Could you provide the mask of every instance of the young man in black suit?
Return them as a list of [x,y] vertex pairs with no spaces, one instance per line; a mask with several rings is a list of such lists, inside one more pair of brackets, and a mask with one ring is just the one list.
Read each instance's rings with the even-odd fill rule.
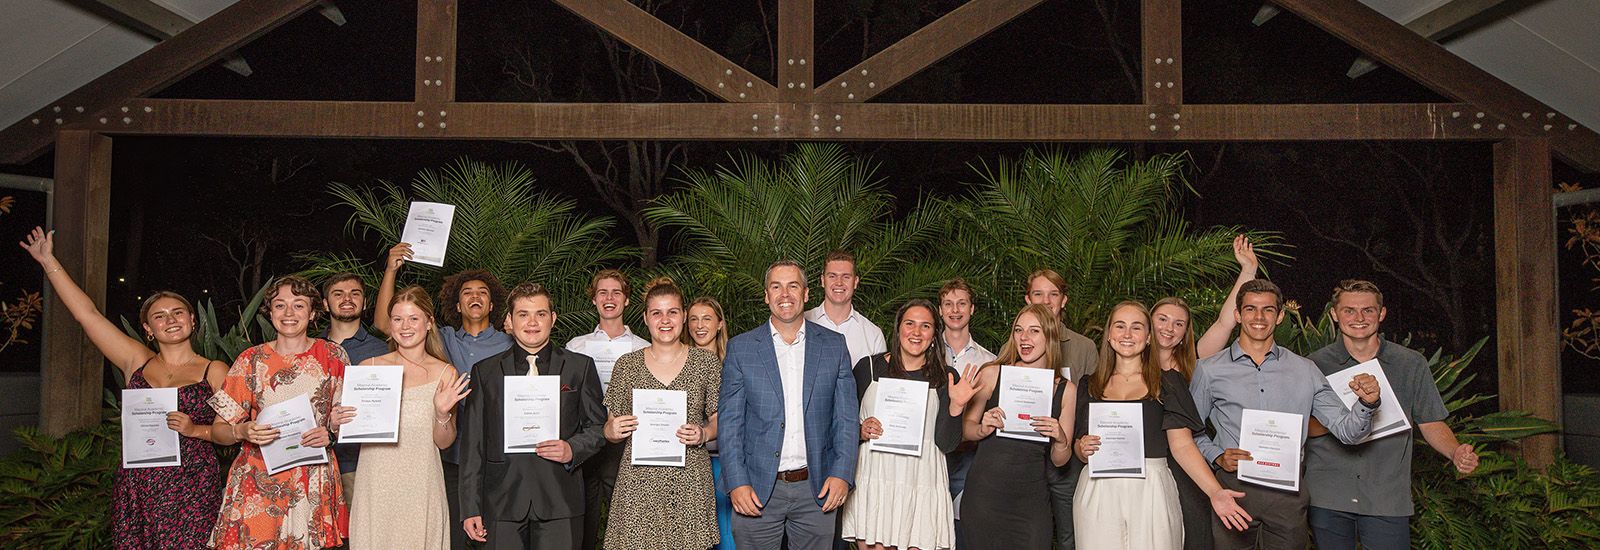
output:
[[[467,398],[461,422],[460,445],[463,449],[460,492],[463,526],[468,536],[492,550],[537,548],[544,549],[568,548],[578,550],[581,545],[584,510],[584,478],[580,465],[599,450],[605,442],[602,431],[606,417],[599,378],[592,358],[550,345],[550,336],[556,317],[548,290],[537,284],[525,282],[512,290],[507,300],[506,330],[516,340],[513,348],[479,362],[472,368],[471,395]],[[505,378],[532,374],[560,376],[560,438],[538,443],[536,453],[505,453],[503,437]]]

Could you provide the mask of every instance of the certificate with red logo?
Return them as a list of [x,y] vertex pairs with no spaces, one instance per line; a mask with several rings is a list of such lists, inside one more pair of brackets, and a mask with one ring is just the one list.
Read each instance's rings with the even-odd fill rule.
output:
[[1291,491],[1299,491],[1301,450],[1304,421],[1304,415],[1252,409],[1244,409],[1241,421],[1239,447],[1251,454],[1251,460],[1238,462],[1237,476],[1239,480],[1262,486]]
[[995,434],[1002,437],[1041,442],[1049,442],[1048,438],[1038,433],[1032,426],[1033,417],[1050,417],[1052,410],[1051,398],[1055,374],[1052,370],[1017,366],[1003,365],[1000,373],[998,406],[1005,414],[1004,427]]
[[123,402],[121,410],[122,432],[122,467],[127,468],[145,468],[175,466],[181,465],[179,435],[167,426],[167,414],[177,410],[178,400],[177,388],[154,388],[150,389],[122,389]]

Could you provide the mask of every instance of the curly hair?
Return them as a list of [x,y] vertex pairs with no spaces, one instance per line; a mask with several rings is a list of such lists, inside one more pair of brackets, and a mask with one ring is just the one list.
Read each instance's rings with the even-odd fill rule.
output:
[[[495,275],[483,269],[467,269],[445,278],[438,295],[441,316],[447,326],[459,327],[462,321],[460,313],[454,306],[459,303],[459,297],[462,286],[471,281],[482,281],[490,292],[489,305],[505,304],[506,289]],[[505,313],[499,308],[491,308],[490,319],[491,326],[498,326]]]
[[304,297],[308,299],[311,313],[311,319],[315,320],[324,310],[323,298],[321,293],[315,285],[305,278],[297,275],[286,275],[273,280],[268,287],[267,295],[258,308],[261,315],[270,319],[272,299],[282,287],[288,287],[291,295]]

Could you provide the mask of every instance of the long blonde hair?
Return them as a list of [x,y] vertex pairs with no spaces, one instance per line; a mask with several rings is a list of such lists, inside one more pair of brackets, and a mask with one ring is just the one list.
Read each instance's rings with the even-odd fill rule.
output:
[[[424,350],[427,354],[447,363],[450,361],[438,331],[438,325],[434,312],[434,304],[427,291],[417,284],[405,288],[398,292],[390,303],[385,315],[391,315],[395,306],[401,303],[411,303],[425,314],[431,325],[424,339]],[[398,350],[398,343],[392,335],[388,339],[390,352]]]
[[727,349],[728,333],[725,316],[721,304],[714,298],[710,296],[702,296],[694,299],[689,306],[690,311],[695,306],[706,306],[712,309],[718,320],[719,327],[715,336],[712,341],[712,348],[719,360],[725,358]]
[[[1181,309],[1188,319],[1183,336],[1173,349],[1172,354],[1178,372],[1183,376],[1185,381],[1189,381],[1192,377],[1198,359],[1197,352],[1197,342],[1195,334],[1192,311],[1186,301],[1179,297],[1172,296],[1158,300],[1150,310],[1153,324],[1153,314],[1164,305],[1172,305]],[[1154,356],[1159,360],[1159,353]],[[1230,312],[1221,312],[1225,315]]]
[[1117,312],[1125,308],[1133,308],[1141,314],[1147,329],[1147,344],[1141,353],[1142,375],[1147,391],[1147,397],[1160,402],[1161,379],[1162,373],[1157,356],[1151,349],[1154,343],[1153,332],[1150,328],[1151,312],[1140,301],[1122,301],[1112,308],[1101,336],[1097,370],[1089,376],[1088,391],[1091,396],[1097,399],[1103,399],[1103,391],[1114,372],[1117,356],[1112,349],[1109,337],[1112,322]]
[[[1020,321],[1020,317],[1025,314],[1033,314],[1041,323],[1046,343],[1043,350],[1045,367],[1055,374],[1057,384],[1066,379],[1060,375],[1060,343],[1061,325],[1047,305],[1034,304],[1023,307],[1014,319],[1013,325]],[[1016,365],[1020,360],[1020,353],[1017,348],[1013,337],[1006,340],[995,360],[986,365]]]

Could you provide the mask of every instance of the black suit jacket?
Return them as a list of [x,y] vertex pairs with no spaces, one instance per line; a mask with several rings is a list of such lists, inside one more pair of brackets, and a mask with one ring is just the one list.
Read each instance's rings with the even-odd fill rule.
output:
[[558,348],[553,349],[549,365],[540,364],[541,375],[559,375],[562,386],[560,401],[560,436],[572,447],[572,462],[561,464],[531,454],[503,453],[504,378],[527,374],[526,352],[518,345],[485,359],[474,365],[469,386],[472,392],[467,398],[460,424],[460,445],[462,449],[459,492],[462,518],[483,515],[486,525],[492,521],[547,520],[575,517],[584,514],[584,480],[580,464],[604,445],[603,428],[606,418],[599,378],[593,360],[588,356]]

